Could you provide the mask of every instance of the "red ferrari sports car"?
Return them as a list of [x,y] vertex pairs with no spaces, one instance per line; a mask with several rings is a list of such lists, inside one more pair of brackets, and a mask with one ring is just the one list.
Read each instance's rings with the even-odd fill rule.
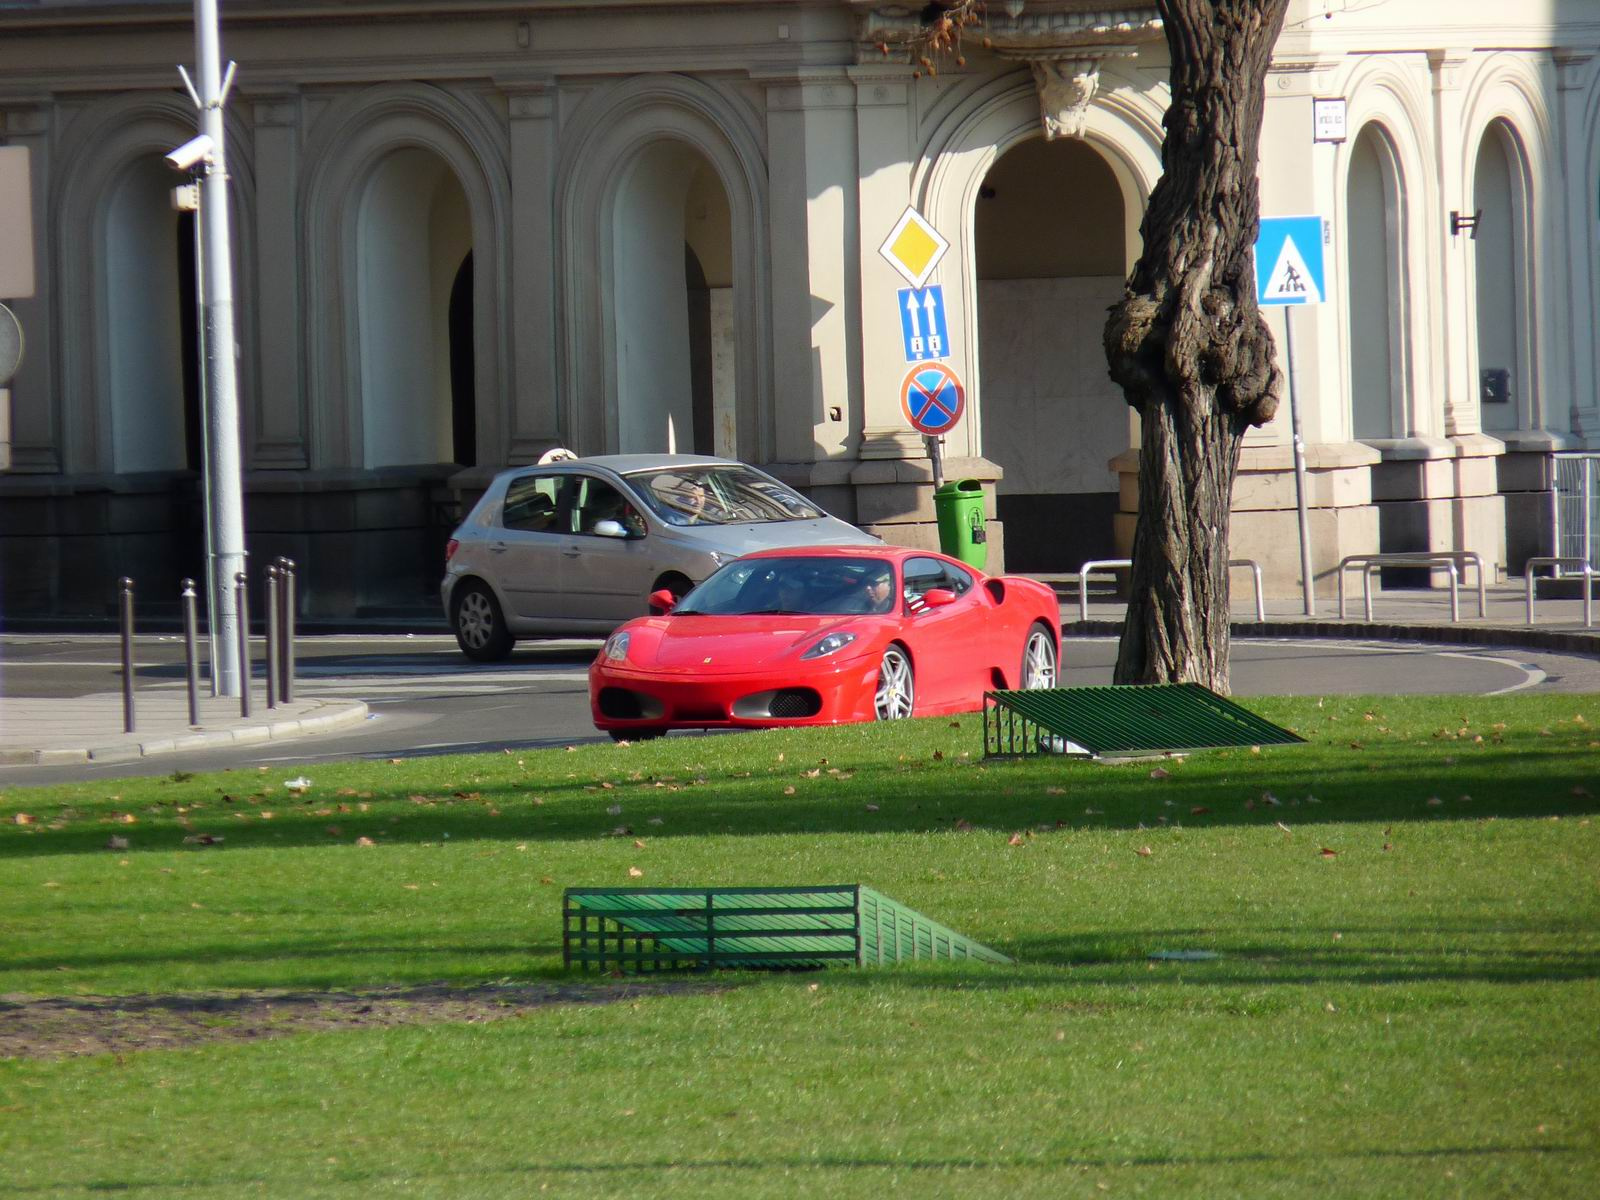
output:
[[748,555],[726,565],[675,604],[662,592],[650,598],[668,612],[627,622],[612,634],[589,670],[589,687],[594,724],[619,740],[653,737],[673,728],[724,728],[818,725],[903,718],[976,709],[986,688],[1051,688],[1056,683],[1060,640],[1058,599],[1049,588],[1033,580],[1007,576],[987,577],[946,556],[896,547],[837,546],[774,550]]

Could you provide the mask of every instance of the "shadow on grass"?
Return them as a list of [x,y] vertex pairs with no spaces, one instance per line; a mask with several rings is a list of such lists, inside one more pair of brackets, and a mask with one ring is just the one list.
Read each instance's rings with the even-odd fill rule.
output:
[[[374,784],[361,788],[316,788],[300,798],[280,790],[250,793],[254,778],[226,776],[150,785],[157,802],[130,800],[126,816],[102,800],[30,815],[31,826],[0,830],[0,859],[94,852],[127,839],[132,850],[207,850],[202,838],[222,839],[230,849],[334,845],[364,837],[389,845],[473,840],[560,841],[646,836],[653,839],[808,834],[923,834],[941,831],[1121,830],[1322,824],[1588,816],[1600,808],[1600,758],[1591,750],[1530,739],[1454,756],[1408,745],[1348,760],[1286,748],[1259,757],[1215,754],[1180,762],[1113,766],[1055,759],[984,763],[920,761],[823,768],[815,758],[760,772],[685,769],[629,772],[627,759],[609,761],[601,771],[556,782],[507,776],[413,791],[422,784],[385,785],[378,767]],[[506,776],[503,755],[462,770]]]
[[[329,1183],[390,1187],[401,1177],[409,1184],[516,1177],[565,1176],[573,1180],[668,1173],[718,1174],[774,1173],[788,1179],[803,1179],[850,1171],[904,1172],[980,1176],[987,1172],[1182,1169],[1276,1166],[1315,1171],[1319,1164],[1403,1162],[1583,1154],[1582,1146],[1551,1141],[1507,1142],[1484,1145],[1444,1145],[1394,1149],[1368,1148],[1345,1150],[1200,1154],[1129,1155],[1018,1155],[1010,1157],[868,1155],[734,1158],[655,1158],[633,1161],[552,1161],[493,1166],[476,1164],[469,1170],[405,1170],[403,1177],[388,1171],[330,1171]],[[93,1192],[124,1192],[281,1187],[289,1183],[283,1177],[255,1172],[172,1179],[118,1177],[15,1188],[15,1195],[57,1193],[65,1186]],[[293,1177],[296,1186],[305,1184],[304,1176]]]

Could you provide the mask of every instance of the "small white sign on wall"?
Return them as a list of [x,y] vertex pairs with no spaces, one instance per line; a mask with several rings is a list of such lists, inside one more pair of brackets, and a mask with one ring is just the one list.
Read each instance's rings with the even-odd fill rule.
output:
[[1313,98],[1314,142],[1342,142],[1346,140],[1347,132],[1347,103],[1344,97]]

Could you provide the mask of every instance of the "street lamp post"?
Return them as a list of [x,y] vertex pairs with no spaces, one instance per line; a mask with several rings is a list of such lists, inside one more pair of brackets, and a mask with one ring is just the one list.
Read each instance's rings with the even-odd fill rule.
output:
[[212,604],[213,688],[218,695],[239,696],[248,682],[243,678],[234,580],[245,568],[243,506],[229,206],[223,109],[234,73],[230,62],[225,80],[222,75],[217,0],[194,0],[198,88],[183,68],[178,68],[199,112],[197,138],[167,155],[175,169],[197,171],[199,186],[199,273],[204,282],[201,329],[206,417],[205,505],[208,513],[208,569]]

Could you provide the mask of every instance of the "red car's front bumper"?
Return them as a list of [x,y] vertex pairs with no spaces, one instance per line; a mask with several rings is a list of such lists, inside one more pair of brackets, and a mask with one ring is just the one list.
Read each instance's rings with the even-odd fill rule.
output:
[[873,719],[879,664],[875,656],[859,656],[839,663],[802,664],[780,676],[770,672],[727,674],[646,671],[600,658],[589,669],[589,689],[593,719],[598,730],[624,732],[630,729],[701,728],[757,728],[839,724]]

